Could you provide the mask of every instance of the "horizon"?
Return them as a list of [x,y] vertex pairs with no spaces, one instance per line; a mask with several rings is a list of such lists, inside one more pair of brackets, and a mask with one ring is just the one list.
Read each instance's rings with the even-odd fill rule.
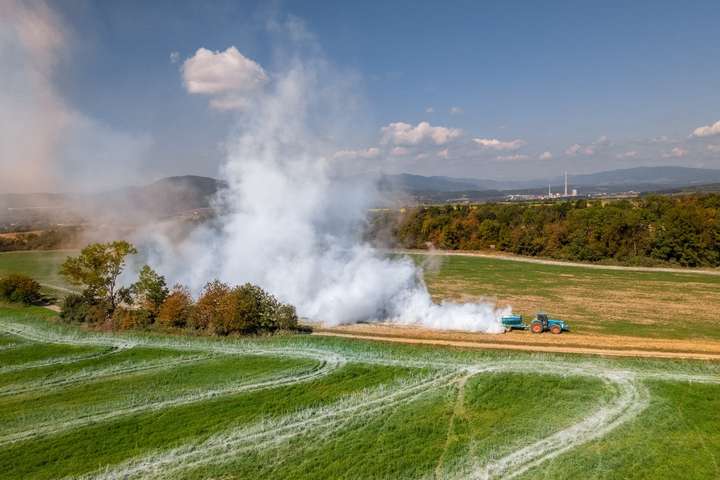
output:
[[[438,10],[427,4],[351,4],[284,2],[221,2],[206,10],[191,3],[87,2],[56,4],[7,0],[0,7],[5,34],[0,39],[0,55],[5,75],[0,76],[0,103],[5,127],[0,134],[0,193],[36,191],[86,191],[142,184],[147,179],[190,174],[218,178],[234,135],[244,127],[238,119],[252,108],[252,101],[275,83],[279,73],[298,57],[316,69],[321,87],[338,103],[331,131],[324,132],[322,152],[331,168],[350,174],[386,173],[509,181],[547,178],[567,170],[572,176],[653,165],[720,169],[720,96],[715,87],[720,79],[720,66],[706,59],[718,57],[713,19],[720,15],[720,4],[696,1],[691,9],[669,2],[609,3],[577,9],[564,1],[541,6],[528,2],[457,3]],[[326,112],[311,112],[307,123],[320,125]]]

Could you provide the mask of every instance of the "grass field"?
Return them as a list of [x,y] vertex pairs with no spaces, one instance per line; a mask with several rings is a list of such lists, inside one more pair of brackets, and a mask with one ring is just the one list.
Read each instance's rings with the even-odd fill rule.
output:
[[42,284],[45,293],[55,297],[61,297],[69,291],[67,290],[73,290],[74,286],[67,283],[63,277],[59,274],[59,267],[68,255],[76,253],[72,251],[20,251],[18,252],[0,252],[0,275],[11,273],[19,273],[31,276]]
[[301,335],[244,340],[129,333],[121,335],[84,331],[54,323],[49,312],[6,305],[0,314],[0,478],[16,479],[87,478],[282,478],[305,479],[350,478],[717,478],[720,474],[720,364],[709,362],[587,359],[581,357],[457,350],[376,343]]
[[[479,257],[448,256],[437,258],[442,262],[440,268],[426,269],[425,278],[434,299],[474,300],[488,297],[503,305],[511,305],[515,311],[531,317],[538,311],[545,311],[568,321],[575,332],[581,334],[593,333],[661,338],[708,339],[720,339],[720,330],[717,326],[720,315],[720,277],[686,272],[645,272],[538,264]],[[427,263],[427,257],[415,256],[417,263]]]
[[[595,334],[624,335],[650,338],[703,339],[720,340],[720,333],[717,324],[720,313],[720,277],[686,272],[643,272],[538,264],[477,257],[448,256],[439,258],[440,268],[425,269],[425,279],[435,300],[450,299],[466,301],[488,298],[495,300],[501,305],[511,305],[515,311],[531,317],[538,311],[545,311],[568,321],[577,334]],[[47,288],[50,294],[60,297],[73,287],[57,274],[59,266],[70,252],[0,252],[0,273],[20,272],[33,276]],[[414,256],[419,264],[427,263],[426,256]]]

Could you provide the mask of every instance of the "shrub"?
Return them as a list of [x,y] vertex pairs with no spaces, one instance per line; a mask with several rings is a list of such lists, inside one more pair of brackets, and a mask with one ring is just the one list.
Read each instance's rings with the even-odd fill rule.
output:
[[234,333],[245,334],[268,332],[273,332],[279,329],[297,329],[297,317],[294,306],[279,303],[276,298],[257,286],[247,283],[233,289],[221,299],[217,317],[212,324],[214,333],[220,335],[226,335]]
[[39,302],[42,298],[40,291],[40,284],[30,277],[19,274],[11,274],[0,279],[0,298],[12,302],[23,303],[27,305],[33,304]]
[[123,330],[134,329],[145,329],[153,322],[149,311],[142,309],[129,309],[121,307],[118,307],[113,314],[113,323],[115,328]]
[[193,306],[192,298],[188,289],[180,285],[176,285],[161,306],[158,315],[158,320],[160,324],[166,327],[186,327],[189,323],[192,314]]
[[63,301],[60,314],[60,318],[67,323],[77,323],[98,324],[107,320],[110,315],[111,309],[108,303],[104,301],[95,299],[91,296],[87,294],[69,294]]

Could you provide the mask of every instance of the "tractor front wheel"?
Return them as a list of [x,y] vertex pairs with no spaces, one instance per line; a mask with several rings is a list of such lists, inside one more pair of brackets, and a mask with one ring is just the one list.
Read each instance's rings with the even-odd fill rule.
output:
[[543,332],[543,327],[541,323],[537,322],[538,323],[534,323],[531,325],[531,329],[532,333],[534,333],[538,334]]
[[550,330],[552,334],[560,334],[562,330],[560,326],[557,325],[553,325]]

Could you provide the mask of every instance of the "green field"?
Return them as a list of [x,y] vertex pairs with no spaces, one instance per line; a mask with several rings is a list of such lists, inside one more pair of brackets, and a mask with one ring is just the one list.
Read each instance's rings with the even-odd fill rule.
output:
[[[450,299],[469,301],[485,298],[495,300],[501,305],[511,305],[515,311],[531,317],[538,311],[545,311],[567,320],[577,334],[600,334],[636,336],[650,338],[701,339],[719,340],[720,334],[717,324],[720,314],[720,276],[683,272],[641,272],[539,264],[478,257],[447,256],[439,258],[440,268],[426,268],[425,279],[435,300]],[[0,253],[0,273],[21,272],[32,276],[44,285],[53,296],[61,297],[74,286],[68,284],[57,274],[59,266],[70,252],[36,252]],[[416,255],[415,259],[419,264],[427,263],[427,257]]]
[[76,253],[73,251],[19,251],[17,252],[0,252],[0,275],[12,273],[19,273],[31,276],[42,284],[45,293],[55,297],[61,297],[74,287],[66,282],[64,278],[59,274],[59,269],[60,265],[68,255]]
[[[495,300],[501,305],[511,305],[515,311],[531,317],[538,311],[545,311],[568,321],[575,333],[622,335],[656,338],[695,339],[720,339],[720,330],[717,326],[720,313],[720,276],[681,272],[650,272],[602,269],[572,266],[548,265],[479,257],[448,256],[435,258],[442,262],[439,268],[426,269],[425,279],[435,300],[452,299],[466,301],[488,298]],[[426,256],[414,256],[418,263],[427,263]]]
[[37,309],[6,306],[0,312],[0,478],[16,479],[87,478],[286,478],[291,479],[364,478],[643,478],[717,478],[720,474],[720,363],[590,359],[580,357],[474,351],[395,345],[298,335],[241,340],[128,333],[121,335],[84,331],[54,323],[50,314]]

